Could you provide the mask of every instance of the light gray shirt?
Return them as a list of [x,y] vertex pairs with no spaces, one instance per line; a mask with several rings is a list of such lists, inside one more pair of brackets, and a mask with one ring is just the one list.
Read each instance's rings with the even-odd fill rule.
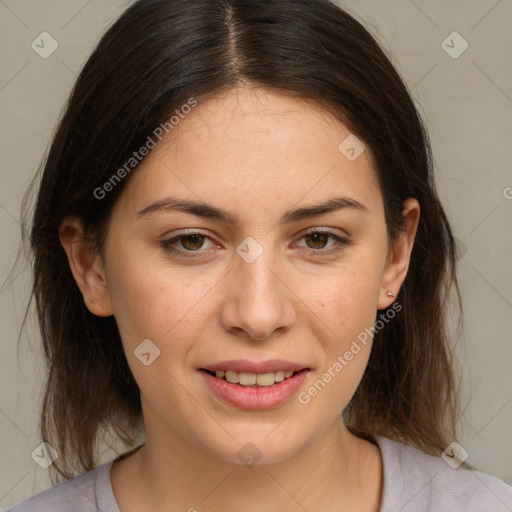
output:
[[[429,456],[419,450],[379,436],[374,437],[381,451],[383,464],[383,485],[380,512],[512,512],[512,487],[497,477],[477,471],[459,468],[454,469],[441,458]],[[110,481],[110,469],[115,459],[92,470],[52,488],[41,492],[7,510],[9,512],[121,512],[113,493]]]

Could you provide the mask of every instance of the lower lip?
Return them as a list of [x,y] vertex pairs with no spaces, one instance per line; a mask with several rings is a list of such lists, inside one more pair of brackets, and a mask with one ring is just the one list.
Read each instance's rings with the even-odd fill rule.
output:
[[296,393],[304,381],[310,370],[304,369],[289,378],[270,386],[258,387],[248,387],[230,383],[225,380],[211,375],[202,369],[200,371],[209,387],[215,394],[226,402],[240,409],[253,410],[261,410],[276,407],[283,403]]

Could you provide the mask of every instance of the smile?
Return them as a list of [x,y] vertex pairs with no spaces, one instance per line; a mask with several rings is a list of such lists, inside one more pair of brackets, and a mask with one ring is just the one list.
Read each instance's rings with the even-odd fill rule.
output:
[[220,399],[224,402],[239,409],[255,411],[276,408],[292,398],[300,389],[310,371],[307,367],[299,371],[287,370],[278,370],[271,372],[257,373],[229,370],[210,370],[202,368],[199,372],[205,381],[206,386],[215,398]]
[[231,370],[218,370],[214,372],[212,371],[204,370],[219,379],[223,379],[232,384],[237,384],[241,386],[256,386],[267,387],[283,381],[293,376],[296,372],[289,370],[279,370],[274,372],[262,373],[258,374],[245,372],[239,372]]

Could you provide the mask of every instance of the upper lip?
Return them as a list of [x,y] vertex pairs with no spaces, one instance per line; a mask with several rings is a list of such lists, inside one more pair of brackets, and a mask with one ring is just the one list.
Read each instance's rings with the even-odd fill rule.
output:
[[224,370],[229,370],[239,372],[260,374],[274,372],[281,370],[286,371],[299,371],[304,369],[308,369],[308,367],[299,363],[279,359],[275,359],[257,362],[242,359],[237,360],[229,360],[200,367],[203,369],[211,371]]

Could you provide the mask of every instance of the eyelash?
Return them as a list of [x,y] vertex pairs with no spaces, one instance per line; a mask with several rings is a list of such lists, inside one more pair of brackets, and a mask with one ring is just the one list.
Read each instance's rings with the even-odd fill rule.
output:
[[[161,245],[167,252],[185,257],[194,258],[199,257],[206,252],[200,249],[194,251],[183,249],[178,249],[173,245],[185,237],[196,235],[203,237],[215,243],[210,236],[197,231],[179,235],[167,240],[162,241]],[[308,254],[321,255],[328,255],[337,252],[341,250],[350,243],[347,239],[327,230],[316,229],[303,234],[300,240],[310,235],[317,234],[325,234],[338,243],[334,246],[327,249],[307,249]]]

